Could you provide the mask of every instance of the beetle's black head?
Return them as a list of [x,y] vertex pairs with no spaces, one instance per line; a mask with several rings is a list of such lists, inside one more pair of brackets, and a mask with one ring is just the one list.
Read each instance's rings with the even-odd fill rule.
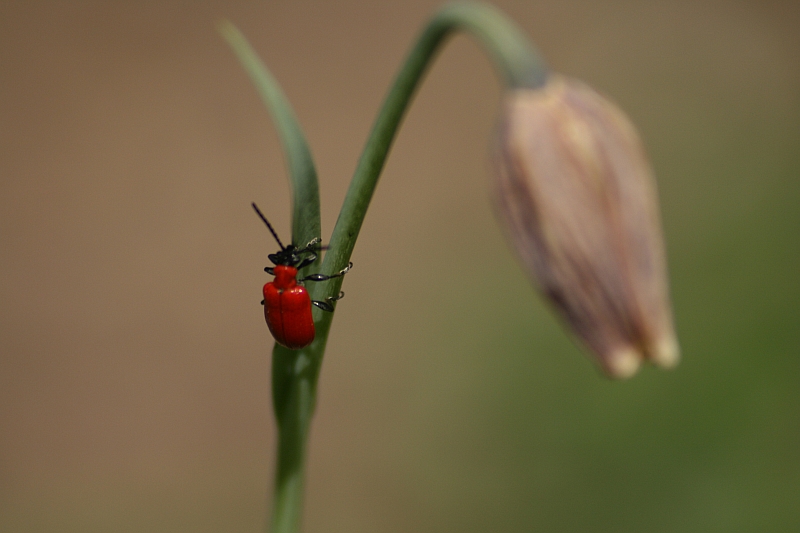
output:
[[299,251],[291,244],[278,252],[270,255],[268,257],[271,262],[276,265],[295,266],[302,260],[300,256],[297,252]]
[[292,244],[284,246],[272,226],[256,205],[252,202],[252,206],[258,215],[266,225],[280,247],[278,252],[268,256],[269,260],[276,265],[291,266],[300,269],[314,262],[318,257],[316,252],[326,248],[319,245],[319,239],[315,238],[303,248],[299,248]]
[[312,263],[317,259],[317,251],[321,249],[316,240],[303,248],[298,248],[291,244],[283,248],[278,253],[268,255],[269,260],[276,265],[292,266],[299,270]]

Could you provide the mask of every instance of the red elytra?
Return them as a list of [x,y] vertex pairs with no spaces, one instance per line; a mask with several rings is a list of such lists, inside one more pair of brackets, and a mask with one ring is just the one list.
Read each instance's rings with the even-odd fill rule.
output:
[[278,343],[290,349],[299,349],[309,345],[315,338],[315,329],[311,309],[311,300],[306,289],[298,284],[296,279],[297,269],[291,266],[277,265],[274,268],[275,280],[264,285],[263,290],[265,319],[271,333]]
[[307,346],[313,342],[315,335],[315,330],[311,307],[315,305],[324,311],[333,312],[332,302],[343,297],[344,293],[340,292],[338,296],[328,298],[324,301],[311,300],[307,290],[301,284],[305,281],[323,281],[342,276],[352,268],[352,263],[334,275],[313,274],[297,280],[298,271],[314,262],[318,257],[316,252],[325,248],[318,244],[318,239],[314,239],[303,248],[298,248],[292,244],[284,246],[269,222],[253,202],[253,208],[268,228],[280,247],[280,251],[268,256],[275,266],[264,268],[267,273],[275,275],[275,279],[263,286],[265,320],[276,342],[290,349],[299,349]]

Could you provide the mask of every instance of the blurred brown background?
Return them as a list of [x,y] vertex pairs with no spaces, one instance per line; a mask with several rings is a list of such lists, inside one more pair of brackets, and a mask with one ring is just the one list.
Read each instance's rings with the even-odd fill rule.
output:
[[[677,322],[685,359],[673,373],[648,369],[627,383],[603,380],[529,286],[496,226],[488,199],[488,143],[501,92],[487,59],[470,40],[459,36],[445,48],[424,84],[397,140],[357,245],[323,369],[310,453],[305,532],[438,531],[787,532],[800,530],[800,283],[800,6],[796,1],[507,1],[497,3],[529,33],[554,69],[582,78],[618,102],[641,128],[659,179]],[[267,255],[276,247],[248,205],[255,199],[284,236],[289,235],[288,187],[276,135],[251,84],[214,28],[217,20],[228,17],[244,31],[284,87],[308,136],[320,171],[324,237],[328,237],[371,122],[395,70],[436,2],[0,2],[0,532],[250,532],[264,529],[271,490],[274,432],[268,384],[271,343],[259,303]]]

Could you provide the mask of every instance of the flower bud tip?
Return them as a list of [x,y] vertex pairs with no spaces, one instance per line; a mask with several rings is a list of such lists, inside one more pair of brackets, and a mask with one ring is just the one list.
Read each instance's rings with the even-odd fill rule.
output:
[[620,379],[626,379],[635,375],[639,368],[641,361],[641,354],[636,350],[632,348],[623,348],[610,353],[604,361],[605,365],[605,370],[610,377]]
[[650,354],[650,359],[655,365],[666,369],[675,367],[678,363],[680,358],[680,349],[675,337],[668,337],[660,340],[656,345],[652,347]]

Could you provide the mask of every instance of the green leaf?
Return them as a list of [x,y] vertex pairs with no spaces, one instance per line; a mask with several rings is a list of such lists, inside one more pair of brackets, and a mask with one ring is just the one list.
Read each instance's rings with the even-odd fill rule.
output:
[[219,24],[219,31],[229,44],[250,77],[271,115],[286,155],[293,198],[292,242],[296,245],[303,246],[314,238],[321,238],[320,204],[317,174],[310,149],[292,108],[275,78],[263,63],[244,36],[230,21],[224,20]]

